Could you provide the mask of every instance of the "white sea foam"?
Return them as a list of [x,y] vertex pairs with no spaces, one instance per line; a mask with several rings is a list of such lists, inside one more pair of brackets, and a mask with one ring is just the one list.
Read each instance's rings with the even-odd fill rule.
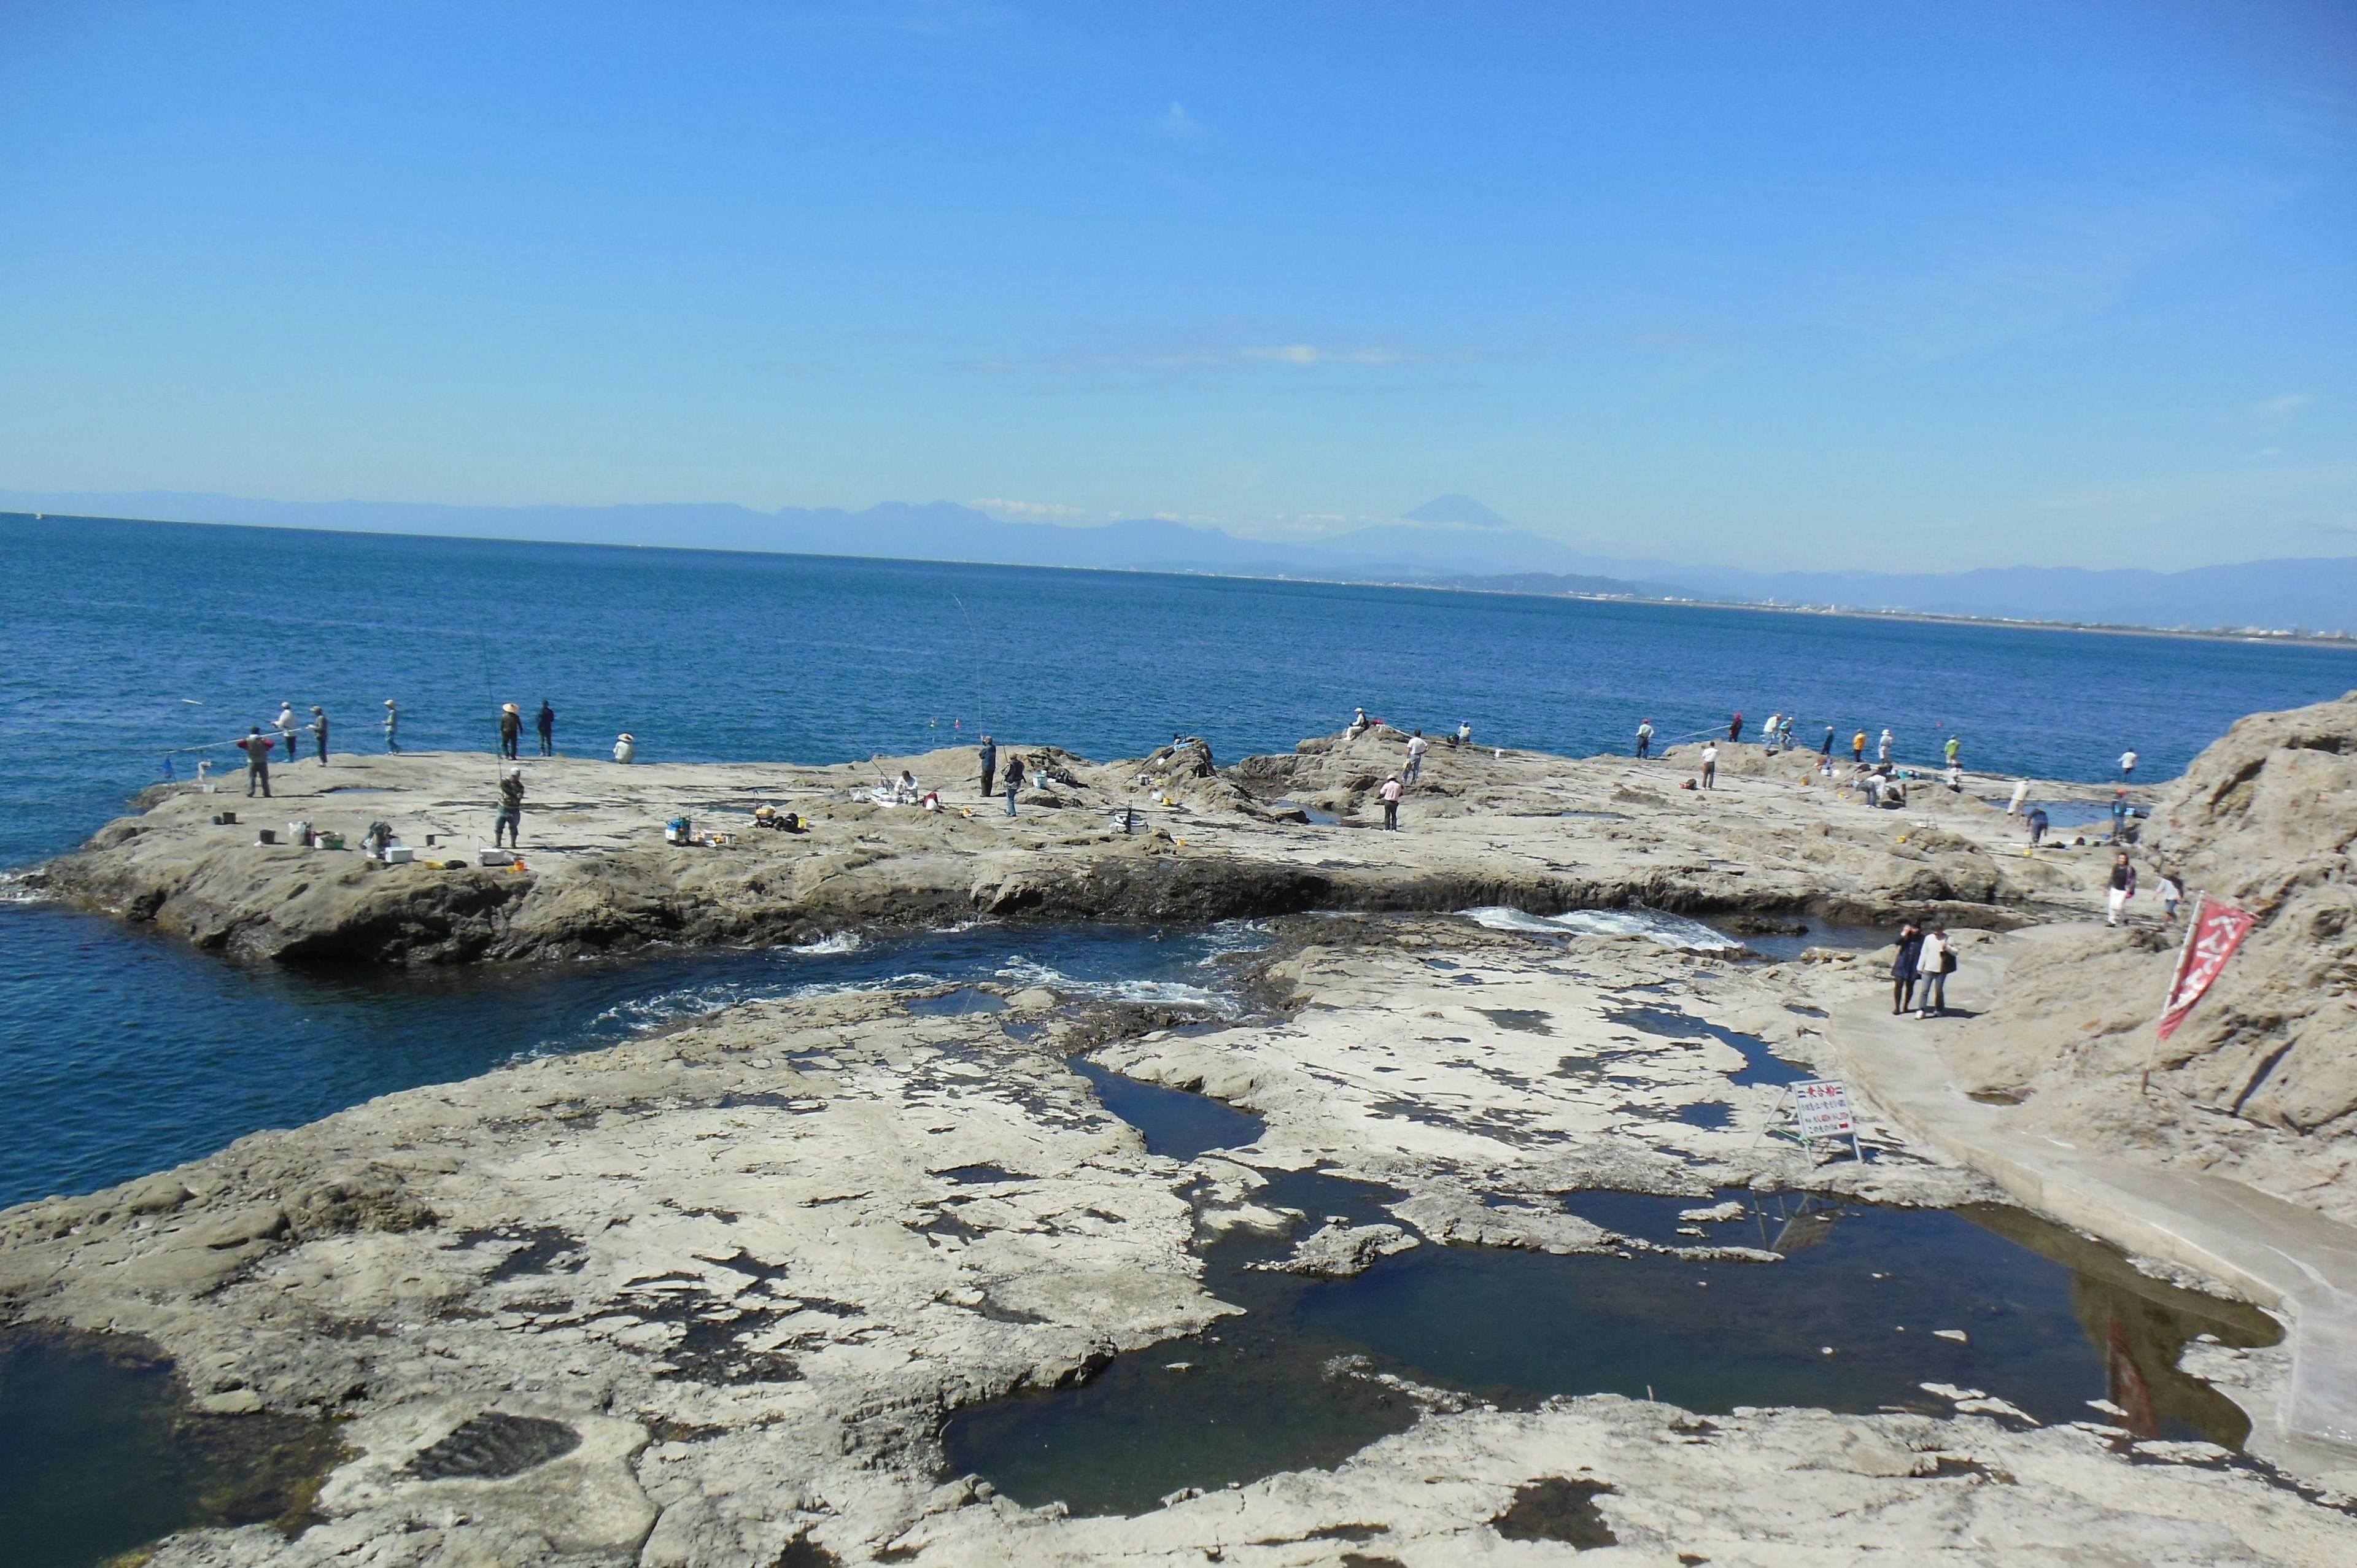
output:
[[1045,987],[1062,993],[1090,996],[1109,1000],[1201,1008],[1225,1015],[1240,1011],[1234,1000],[1208,990],[1175,982],[1141,979],[1091,981],[1073,978],[1054,968],[1017,957],[996,971],[999,977],[1017,984]]
[[1468,918],[1488,929],[1554,935],[1639,936],[1674,950],[1716,952],[1738,950],[1742,944],[1695,920],[1652,909],[1578,910],[1555,916],[1537,916],[1506,907],[1483,907],[1461,912]]
[[26,886],[21,874],[0,873],[0,904],[30,904],[48,901],[47,896]]
[[788,950],[800,955],[813,956],[851,953],[860,950],[866,944],[864,940],[856,931],[842,930],[807,942],[791,945]]

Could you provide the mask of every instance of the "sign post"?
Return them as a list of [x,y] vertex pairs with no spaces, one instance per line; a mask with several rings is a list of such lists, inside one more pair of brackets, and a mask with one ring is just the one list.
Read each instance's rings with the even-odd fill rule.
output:
[[1854,1156],[1863,1162],[1846,1085],[1842,1080],[1823,1079],[1800,1081],[1791,1086],[1795,1129],[1801,1141],[1813,1155],[1818,1144],[1846,1137],[1851,1142]]
[[2148,1092],[2150,1069],[2158,1044],[2167,1041],[2213,983],[2256,921],[2254,914],[2198,891],[2194,896],[2184,937],[2140,1081],[2140,1091]]

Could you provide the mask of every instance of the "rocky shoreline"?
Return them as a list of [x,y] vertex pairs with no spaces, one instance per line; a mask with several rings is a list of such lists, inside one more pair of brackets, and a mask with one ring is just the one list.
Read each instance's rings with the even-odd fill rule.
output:
[[[1900,812],[1870,811],[1803,779],[1813,761],[1723,746],[1719,791],[1676,791],[1680,764],[1439,753],[1400,834],[1291,819],[1358,819],[1397,741],[1383,733],[1217,769],[1191,749],[1096,769],[1050,753],[1065,777],[1007,820],[853,800],[864,769],[540,768],[528,872],[344,866],[358,856],[268,848],[206,820],[228,798],[170,790],[42,873],[46,887],[230,953],[306,962],[512,960],[946,918],[1277,915],[1265,949],[1233,961],[1234,1011],[1125,1005],[1029,984],[860,991],[750,1004],[621,1045],[391,1095],[121,1187],[0,1212],[0,1328],[131,1337],[172,1358],[194,1412],[330,1421],[341,1447],[301,1520],[181,1531],[144,1557],[157,1566],[513,1563],[747,1568],[862,1563],[1437,1563],[1606,1551],[1627,1562],[1781,1562],[1809,1556],[2339,1563],[2357,1553],[2357,1459],[2276,1443],[2294,1353],[2264,1335],[2165,1338],[2132,1381],[2247,1412],[2252,1453],[2137,1429],[2125,1408],[2048,1417],[1928,1373],[1902,1409],[1686,1409],[1609,1393],[1501,1402],[1358,1363],[1329,1367],[1409,1412],[1349,1457],[1090,1518],[951,1472],[942,1431],[957,1412],[1092,1381],[1116,1359],[1234,1320],[1204,1261],[1229,1239],[1255,1238],[1275,1268],[1321,1281],[1372,1279],[1427,1250],[1790,1271],[1789,1257],[1716,1229],[1729,1191],[1941,1210],[1999,1197],[1981,1172],[1868,1112],[1867,1161],[1821,1161],[1778,1136],[1782,1079],[1844,1069],[1843,1019],[1879,989],[1878,956],[1818,948],[1781,961],[1663,929],[1527,920],[1570,908],[1737,911],[1772,928],[1792,911],[1944,913],[1963,934],[1966,975],[2009,970],[2001,996],[1919,1037],[2021,1129],[2282,1187],[2330,1221],[2349,1122],[2317,1090],[2335,1004],[2265,1000],[2341,962],[2342,930],[2319,918],[2340,888],[2341,750],[2302,743],[2357,730],[2357,700],[2241,727],[2160,799],[2153,835],[2184,865],[2242,865],[2264,923],[2248,970],[2158,1072],[2176,1107],[2138,1121],[2116,1097],[2126,1030],[2042,1036],[2084,1010],[2088,972],[2123,1014],[2169,944],[2096,927],[2098,852],[2023,856],[2001,811],[1941,789]],[[422,757],[317,770],[362,798],[290,794],[279,815],[467,835],[470,760]],[[1107,1106],[1124,1083],[1209,1097],[1252,1118],[1224,1144],[1166,1154]],[[811,834],[701,850],[652,843],[661,817],[748,811],[757,799],[811,816]],[[1651,1236],[1578,1213],[1566,1197],[1596,1191],[1684,1203],[1676,1232]],[[2088,1267],[2156,1312],[2198,1277],[2106,1253]],[[1294,1198],[1303,1181],[1357,1184],[1381,1212]],[[1527,928],[1428,912],[1480,905],[1521,911]],[[1107,825],[1132,790],[1147,801],[1141,834]],[[963,757],[909,763],[928,784]]]
[[[1009,819],[1000,798],[980,798],[968,749],[825,768],[756,765],[634,766],[563,758],[527,761],[524,871],[477,865],[498,765],[478,755],[353,757],[276,770],[279,798],[267,803],[186,783],[151,788],[141,809],[23,878],[27,889],[155,927],[229,955],[311,965],[426,964],[570,957],[663,945],[797,942],[850,927],[924,925],[974,918],[1191,921],[1324,911],[1435,911],[1500,904],[1535,914],[1639,906],[1682,913],[1800,914],[1864,923],[1924,914],[1995,929],[2089,906],[2097,878],[2086,855],[2021,856],[2019,823],[1974,793],[1921,787],[1905,812],[1871,811],[1814,778],[1815,755],[1723,745],[1716,790],[1681,789],[1698,767],[1687,748],[1648,762],[1435,747],[1393,833],[1373,829],[1375,786],[1404,765],[1405,736],[1383,728],[1221,768],[1200,743],[1099,766],[1049,746],[1028,747],[1036,780]],[[410,865],[374,865],[358,853],[257,843],[256,830],[296,821],[358,843],[371,821],[386,821],[422,858]],[[908,770],[946,810],[878,803],[874,787]],[[664,843],[663,824],[676,817],[734,835],[719,849]],[[808,819],[807,833],[756,832],[748,825],[759,802]]]

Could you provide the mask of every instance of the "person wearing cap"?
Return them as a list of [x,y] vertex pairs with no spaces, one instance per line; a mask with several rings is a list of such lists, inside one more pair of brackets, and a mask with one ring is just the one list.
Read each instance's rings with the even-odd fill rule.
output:
[[524,788],[521,768],[507,770],[500,782],[500,810],[495,822],[494,848],[500,847],[503,833],[508,837],[510,847],[521,849],[521,816],[524,796]]
[[296,757],[296,733],[299,727],[290,703],[283,701],[280,714],[273,720],[273,725],[284,741],[288,761],[292,762]]
[[522,723],[520,710],[516,703],[509,703],[502,705],[499,721],[500,753],[502,758],[511,760],[518,758]]
[[401,750],[397,738],[399,713],[395,700],[386,699],[383,703],[385,711],[382,726],[387,752],[393,754],[399,754]]
[[635,757],[635,742],[632,734],[625,732],[619,735],[612,754],[613,760],[618,763],[626,764],[632,762]]
[[316,739],[317,760],[324,768],[328,764],[328,754],[329,725],[328,717],[322,706],[313,705],[310,710],[312,717],[309,728]]
[[1385,829],[1397,831],[1399,806],[1404,791],[1401,782],[1396,774],[1386,778],[1378,792],[1383,804]]

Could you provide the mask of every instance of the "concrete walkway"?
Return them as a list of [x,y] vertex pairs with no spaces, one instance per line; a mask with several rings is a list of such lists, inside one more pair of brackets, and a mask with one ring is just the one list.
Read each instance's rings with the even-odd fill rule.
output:
[[[1957,1086],[1936,1047],[1937,1026],[1890,1015],[1880,987],[1832,1013],[1826,1034],[1855,1091],[1899,1125],[1988,1176],[2025,1206],[2136,1252],[2201,1272],[2291,1317],[2292,1373],[2280,1417],[2287,1440],[2331,1445],[2333,1462],[2344,1467],[2357,1450],[2357,1230],[2229,1178],[2162,1170],[2117,1156],[2082,1151],[2059,1138],[2007,1128],[2005,1109],[1971,1101]],[[2041,935],[2030,930],[1976,950],[1969,986],[1950,982],[1953,1004],[1981,1013],[2002,993],[2006,954]]]

